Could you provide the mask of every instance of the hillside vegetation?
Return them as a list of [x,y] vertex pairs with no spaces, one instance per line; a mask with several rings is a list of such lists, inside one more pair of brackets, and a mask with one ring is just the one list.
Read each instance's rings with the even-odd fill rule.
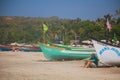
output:
[[[109,15],[105,15],[103,18],[99,18],[95,21],[85,20],[81,20],[80,18],[72,19],[62,19],[58,17],[54,16],[49,18],[35,17],[27,17],[9,16],[0,16],[0,44],[7,44],[12,42],[27,43],[35,43],[39,41],[42,42],[44,41],[43,35],[46,35],[45,36],[45,40],[48,41],[62,40],[66,43],[68,43],[71,41],[69,40],[74,40],[75,38],[81,41],[84,40],[90,39],[91,36],[96,38],[99,39],[106,39],[106,19],[108,18],[112,26],[112,28],[109,34],[110,39],[113,39],[113,35],[114,33],[116,34],[118,39],[120,39],[120,18],[115,18],[111,16],[108,14]],[[45,23],[48,27],[48,29],[45,34],[43,32],[43,23]]]

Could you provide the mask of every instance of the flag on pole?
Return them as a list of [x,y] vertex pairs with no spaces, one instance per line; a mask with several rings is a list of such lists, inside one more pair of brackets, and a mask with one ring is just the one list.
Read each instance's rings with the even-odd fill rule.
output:
[[111,29],[111,25],[107,17],[107,21],[106,24],[109,31],[110,33]]
[[114,34],[114,42],[116,43],[117,42],[117,38],[115,32]]
[[43,31],[45,34],[48,29],[47,25],[45,24],[43,24]]

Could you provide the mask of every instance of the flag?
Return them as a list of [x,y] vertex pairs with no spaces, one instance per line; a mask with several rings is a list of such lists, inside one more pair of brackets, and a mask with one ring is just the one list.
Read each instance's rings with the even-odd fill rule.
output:
[[47,25],[45,24],[43,24],[43,31],[45,34],[48,29]]
[[115,32],[114,34],[114,38],[113,39],[115,43],[117,42],[117,38]]
[[111,25],[107,17],[107,21],[106,24],[109,31],[110,33],[111,29]]

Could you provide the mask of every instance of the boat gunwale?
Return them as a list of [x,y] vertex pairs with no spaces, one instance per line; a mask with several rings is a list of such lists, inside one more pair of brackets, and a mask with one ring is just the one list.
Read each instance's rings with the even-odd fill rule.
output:
[[46,44],[42,44],[42,46],[50,48],[60,50],[58,51],[65,52],[63,51],[68,52],[70,53],[68,54],[73,54],[74,51],[74,54],[86,54],[93,53],[97,53],[95,51],[91,51],[90,53],[90,51],[84,52],[82,52],[78,50],[77,51],[75,50],[68,50],[64,48],[53,46],[50,45],[50,46]]
[[92,39],[100,43],[111,46],[115,47],[120,48],[120,46],[115,45],[108,43],[101,41],[97,39],[93,39],[95,38]]

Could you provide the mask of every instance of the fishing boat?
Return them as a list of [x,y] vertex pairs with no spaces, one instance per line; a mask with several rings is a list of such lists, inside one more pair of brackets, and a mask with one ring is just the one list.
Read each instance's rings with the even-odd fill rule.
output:
[[76,60],[85,59],[90,57],[92,53],[95,53],[95,51],[91,52],[93,51],[81,51],[67,50],[65,48],[61,48],[59,47],[53,46],[42,44],[40,44],[40,47],[45,57],[49,60]]
[[120,66],[120,47],[111,45],[112,44],[106,44],[108,43],[98,41],[96,40],[92,40],[93,43],[96,51],[97,53],[97,55],[100,61],[101,62],[105,64],[111,65],[114,66]]
[[83,51],[87,52],[85,51],[91,52],[95,52],[95,50],[92,46],[91,48],[87,47],[75,47],[66,45],[56,44],[52,43],[48,43],[49,45],[54,46],[61,48],[63,48],[67,50],[78,51]]
[[11,51],[12,50],[12,46],[8,45],[0,45],[0,51]]
[[39,47],[35,46],[30,46],[32,47],[28,46],[22,46],[18,49],[21,51],[28,52],[41,52],[41,49]]
[[31,52],[41,52],[41,48],[40,50],[39,46],[29,46],[23,45],[25,46],[13,45],[0,45],[0,51],[18,51]]

